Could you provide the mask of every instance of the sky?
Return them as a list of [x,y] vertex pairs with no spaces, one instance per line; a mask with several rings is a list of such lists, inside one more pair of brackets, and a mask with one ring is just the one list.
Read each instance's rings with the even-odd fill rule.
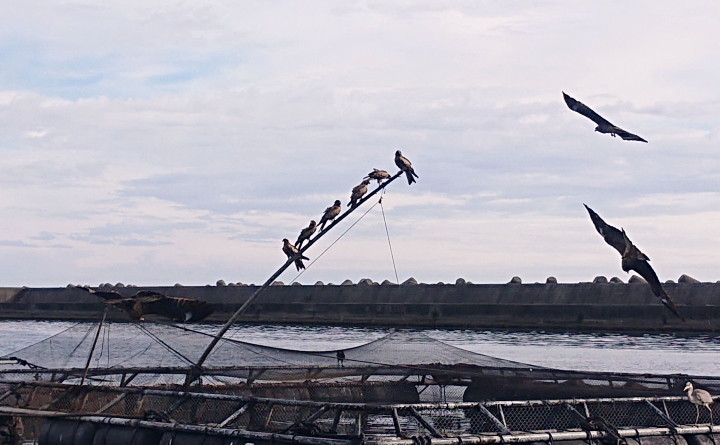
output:
[[[337,199],[347,203],[351,190],[373,167],[396,172],[392,157],[398,148],[411,160],[420,179],[410,187],[401,179],[389,185],[382,203],[400,282],[412,276],[421,283],[454,282],[458,276],[475,283],[503,283],[518,275],[526,284],[555,276],[561,282],[591,281],[596,276],[629,278],[620,268],[620,257],[595,231],[582,204],[587,203],[610,224],[625,228],[631,240],[646,254],[663,282],[687,274],[703,281],[720,281],[720,85],[720,47],[716,42],[720,3],[656,1],[329,1],[29,1],[5,3],[0,22],[0,286],[62,286],[72,284],[201,285],[224,282],[263,283],[285,260],[281,239],[293,239]],[[302,283],[396,279],[380,206],[376,206],[297,280]],[[563,90],[615,124],[648,140],[648,145],[594,132],[594,123],[565,107]],[[305,254],[315,259],[376,201],[371,201],[336,227]],[[278,279],[287,283],[298,275],[292,267]]]

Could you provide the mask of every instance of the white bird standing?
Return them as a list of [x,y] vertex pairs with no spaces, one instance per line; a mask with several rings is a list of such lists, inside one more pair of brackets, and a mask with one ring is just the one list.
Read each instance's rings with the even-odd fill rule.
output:
[[711,394],[707,391],[700,389],[694,389],[692,383],[688,382],[687,381],[684,391],[686,391],[688,399],[692,403],[696,406],[696,411],[697,415],[695,424],[697,424],[699,419],[699,406],[705,406],[709,410],[710,414],[710,424],[713,424],[712,408],[711,410],[710,405],[714,402]]

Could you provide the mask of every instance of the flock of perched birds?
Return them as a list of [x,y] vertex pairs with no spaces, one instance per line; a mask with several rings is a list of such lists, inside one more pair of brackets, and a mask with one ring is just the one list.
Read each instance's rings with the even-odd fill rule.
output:
[[[316,233],[318,225],[315,220],[311,220],[308,226],[302,229],[294,245],[286,237],[282,241],[283,245],[282,250],[288,258],[293,260],[298,271],[305,268],[303,260],[309,260],[309,258],[301,254],[302,245],[305,241],[309,241],[312,235]],[[373,168],[373,171],[363,178],[362,182],[352,189],[349,203],[346,205],[352,209],[357,207],[361,199],[367,192],[371,180],[376,180],[378,184],[391,177],[387,171]],[[399,169],[405,173],[409,185],[417,181],[414,179],[419,177],[415,172],[410,161],[402,155],[401,151],[397,150],[395,154],[394,162]],[[340,200],[335,200],[333,205],[326,208],[320,220],[320,233],[324,232],[326,223],[330,221],[334,221],[340,214],[342,210],[342,204]]]

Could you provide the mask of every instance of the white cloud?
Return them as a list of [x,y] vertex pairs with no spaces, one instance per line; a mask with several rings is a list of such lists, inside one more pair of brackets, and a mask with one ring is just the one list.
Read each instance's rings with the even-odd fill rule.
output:
[[[618,257],[595,233],[581,204],[588,203],[610,222],[624,226],[664,278],[676,279],[681,272],[715,282],[716,223],[720,164],[717,149],[720,90],[714,77],[720,55],[715,44],[717,5],[709,2],[692,8],[664,1],[649,10],[643,1],[591,5],[556,2],[323,2],[246,4],[241,2],[92,2],[12,2],[0,18],[0,52],[5,62],[0,79],[1,230],[0,265],[8,266],[3,285],[62,285],[68,282],[120,281],[150,284],[204,284],[215,280],[261,282],[284,260],[278,240],[293,237],[337,198],[346,203],[351,189],[374,167],[394,171],[392,156],[397,148],[412,160],[421,179],[409,189],[402,178],[388,188],[384,206],[400,273],[424,281],[452,281],[460,275],[473,281],[504,282],[515,274],[534,282],[553,274],[563,281],[591,280],[594,276],[620,274]],[[376,208],[301,278],[305,282],[393,278],[382,218]],[[616,124],[651,140],[647,146],[592,132],[595,124],[564,106],[561,89],[588,104]],[[309,254],[314,259],[332,239],[320,242]]]

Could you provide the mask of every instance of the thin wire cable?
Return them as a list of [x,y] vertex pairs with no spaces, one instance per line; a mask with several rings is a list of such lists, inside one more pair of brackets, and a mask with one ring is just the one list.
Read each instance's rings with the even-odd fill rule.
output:
[[194,362],[175,349],[150,331],[144,326],[140,325],[136,325],[139,329],[171,353],[190,364],[194,364]]
[[389,234],[388,228],[384,211],[384,208],[382,204],[382,200],[384,196],[385,190],[383,190],[383,193],[379,201],[380,207],[381,205],[381,210],[385,227],[390,252],[393,266],[396,279],[396,283],[400,284],[397,270],[390,239]]
[[299,273],[291,280],[291,283],[296,281],[299,277],[317,261],[331,248],[343,237],[357,224],[376,206],[381,202],[382,198],[372,206],[362,215],[347,229],[334,241],[324,250],[311,262]]

